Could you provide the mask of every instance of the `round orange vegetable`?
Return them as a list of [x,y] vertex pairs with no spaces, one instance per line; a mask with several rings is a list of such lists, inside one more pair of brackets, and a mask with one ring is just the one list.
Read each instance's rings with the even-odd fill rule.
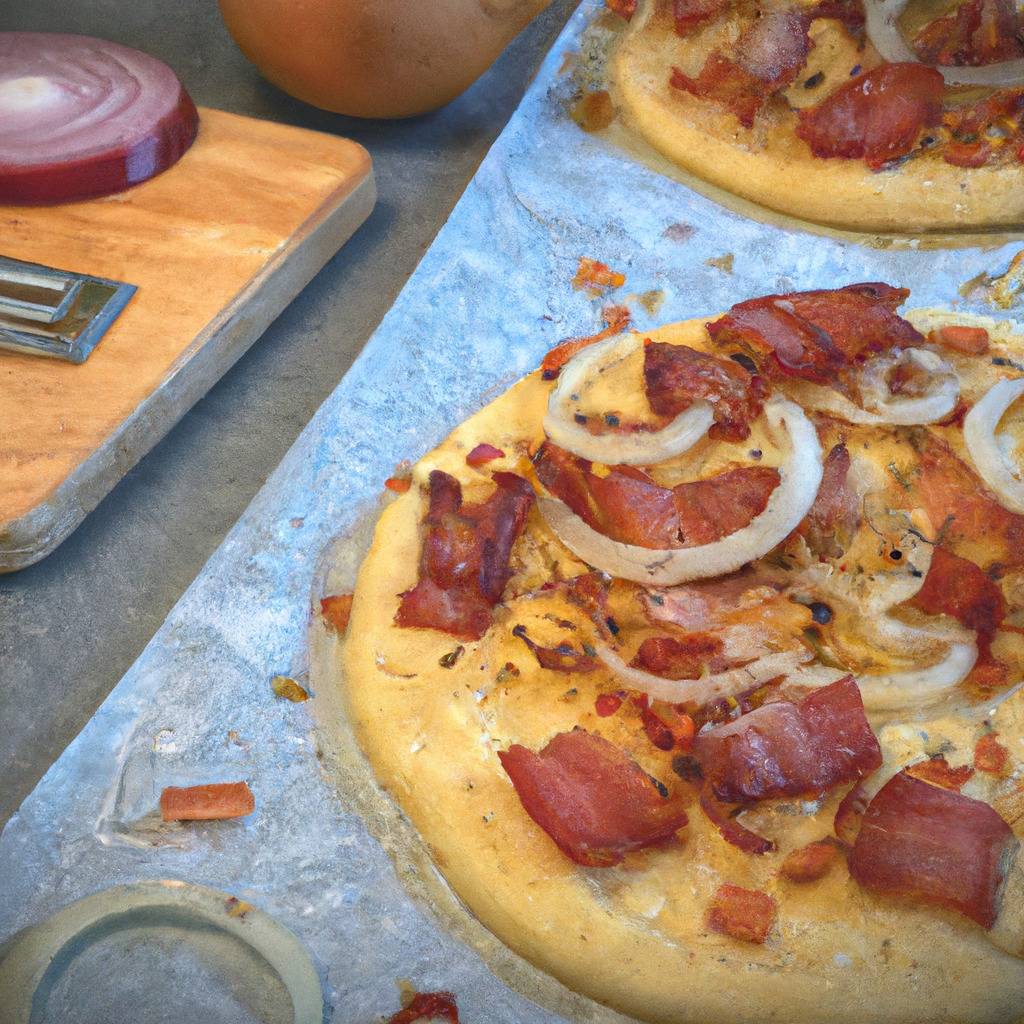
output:
[[272,83],[300,99],[328,110],[361,117],[401,118],[437,109],[464,91],[492,64],[508,43],[551,0],[433,0],[429,4],[400,0],[219,0],[221,14],[240,49]]

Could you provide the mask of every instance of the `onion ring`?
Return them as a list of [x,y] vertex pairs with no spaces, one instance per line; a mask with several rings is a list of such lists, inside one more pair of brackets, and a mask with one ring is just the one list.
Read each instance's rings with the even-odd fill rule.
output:
[[[864,0],[866,20],[865,26],[867,37],[884,60],[891,63],[915,62],[923,63],[908,44],[896,22],[909,0]],[[978,67],[964,67],[949,65],[934,65],[935,69],[941,73],[948,86],[965,85],[1000,88],[1024,85],[1024,59],[1016,59]]]
[[[892,357],[877,357],[866,366],[861,379],[861,390],[871,405],[858,406],[836,391],[825,386],[802,382],[791,387],[792,394],[805,408],[834,415],[849,423],[864,425],[922,425],[934,423],[947,417],[955,408],[960,392],[959,381],[952,367],[937,354],[925,349],[907,349]],[[936,385],[927,395],[916,398],[894,398],[887,393],[886,374],[904,359],[916,363],[935,377]]]
[[996,495],[1003,507],[1016,514],[1024,514],[1024,467],[1013,467],[1008,453],[999,442],[997,432],[998,424],[1009,407],[1024,395],[1024,377],[1013,380],[1001,380],[991,387],[982,399],[972,407],[965,419],[963,429],[965,442],[975,466],[984,481]]
[[860,675],[856,677],[867,712],[900,711],[908,706],[925,707],[941,700],[970,673],[978,657],[977,645],[973,641],[951,643],[944,659],[931,666],[878,675]]
[[780,482],[771,494],[765,509],[746,526],[719,540],[688,548],[650,549],[614,541],[590,527],[558,499],[548,496],[538,497],[538,508],[548,524],[566,547],[589,564],[614,576],[646,584],[671,585],[724,575],[766,554],[785,539],[799,524],[815,500],[823,473],[821,448],[816,429],[799,405],[775,396],[765,404],[763,414],[771,428],[781,427],[788,433],[788,460],[779,467]]
[[562,369],[556,386],[551,393],[543,426],[546,434],[556,445],[582,458],[608,465],[653,465],[684,453],[705,436],[713,422],[713,411],[709,402],[697,401],[682,412],[664,428],[653,431],[642,430],[632,433],[593,434],[575,420],[575,414],[568,406],[590,375],[604,372],[600,364],[617,362],[629,355],[641,339],[638,334],[625,333],[588,347],[572,358]]
[[779,676],[788,675],[814,656],[805,648],[768,654],[741,667],[692,679],[672,680],[629,666],[609,647],[599,643],[595,648],[598,657],[628,688],[646,693],[653,699],[675,704],[689,702],[704,704],[716,699],[736,695],[755,688]]

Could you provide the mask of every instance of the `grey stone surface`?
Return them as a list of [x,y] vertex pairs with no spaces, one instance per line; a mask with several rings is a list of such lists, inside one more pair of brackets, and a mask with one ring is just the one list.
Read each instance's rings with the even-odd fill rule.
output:
[[332,391],[409,276],[522,95],[539,62],[574,5],[574,0],[558,0],[518,37],[490,71],[463,96],[436,114],[401,122],[361,121],[309,108],[266,83],[233,45],[212,0],[75,0],[0,0],[0,29],[89,33],[148,50],[174,67],[198,103],[347,136],[365,145],[373,156],[380,197],[372,217],[255,346],[101,504],[71,538],[42,563],[0,579],[0,697],[5,725],[0,731],[0,827],[131,664],[324,398]]

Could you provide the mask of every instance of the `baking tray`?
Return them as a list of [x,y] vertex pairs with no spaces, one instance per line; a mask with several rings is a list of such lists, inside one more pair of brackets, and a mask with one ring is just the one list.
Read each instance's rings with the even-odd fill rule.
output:
[[[423,989],[451,988],[467,1021],[526,1024],[567,1020],[622,1020],[525,966],[464,913],[417,849],[400,814],[379,796],[338,724],[330,692],[314,677],[314,700],[296,705],[273,696],[269,679],[282,672],[309,684],[311,608],[323,590],[340,587],[360,554],[386,478],[401,460],[415,458],[536,363],[555,342],[599,327],[601,300],[569,286],[580,255],[602,260],[628,276],[612,299],[629,303],[639,327],[719,311],[750,295],[876,279],[913,287],[913,305],[947,304],[992,315],[992,297],[1015,302],[1013,276],[991,288],[1022,246],[1004,235],[954,245],[830,234],[721,205],[679,177],[660,174],[642,150],[617,135],[586,135],[566,113],[600,59],[614,25],[596,0],[586,0],[568,23],[522,102],[398,299],[361,354],[126,676],[9,822],[0,839],[0,940],[91,891],[140,879],[179,878],[233,893],[272,914],[308,947],[323,982],[330,1021],[363,1024],[397,1008],[400,979]],[[238,821],[162,826],[153,815],[163,785],[247,778],[258,800],[255,815]],[[329,639],[313,624],[314,659],[330,655]]]

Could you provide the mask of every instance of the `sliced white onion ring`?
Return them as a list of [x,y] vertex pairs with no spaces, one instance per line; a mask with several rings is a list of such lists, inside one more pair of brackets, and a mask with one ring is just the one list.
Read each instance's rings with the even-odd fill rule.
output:
[[769,654],[742,667],[693,679],[672,680],[629,666],[609,647],[599,644],[595,649],[599,659],[606,664],[627,687],[648,694],[652,699],[675,703],[693,702],[703,704],[724,697],[733,696],[755,688],[778,676],[789,675],[812,658],[811,652],[804,648]]
[[640,334],[625,333],[584,348],[562,368],[557,384],[550,396],[544,423],[545,434],[558,446],[582,458],[610,465],[653,465],[684,453],[705,436],[713,421],[712,408],[708,402],[697,401],[660,430],[619,433],[593,434],[575,420],[576,411],[571,407],[574,399],[589,380],[626,358],[643,342]]
[[[791,393],[805,408],[834,415],[850,423],[864,425],[922,425],[934,423],[947,417],[955,408],[960,392],[959,381],[953,368],[937,354],[925,349],[907,349],[894,356],[881,356],[871,361],[864,370],[860,383],[865,406],[858,406],[832,388],[804,382],[791,386]],[[889,393],[887,379],[889,372],[903,361],[914,362],[930,375],[932,385],[927,394],[917,398],[896,398]]]
[[768,553],[795,529],[814,502],[823,474],[821,446],[814,426],[799,406],[785,399],[774,397],[765,404],[763,414],[771,428],[783,428],[788,436],[786,460],[778,467],[780,482],[771,494],[765,509],[746,526],[719,540],[689,548],[651,549],[617,542],[592,529],[560,500],[546,495],[538,498],[538,508],[550,527],[571,551],[589,564],[617,577],[647,584],[671,585],[724,575]]
[[[922,63],[905,39],[896,22],[909,0],[865,0],[866,28],[867,37],[884,60],[895,63],[902,62]],[[941,73],[947,85],[961,85],[984,86],[996,88],[1024,85],[1024,60],[1018,59],[981,66],[966,66],[936,65],[935,69]]]
[[942,660],[928,667],[877,675],[865,674],[856,677],[867,712],[883,712],[921,708],[934,704],[949,696],[950,691],[966,678],[977,660],[978,651],[974,642],[951,643]]
[[1012,465],[1009,453],[1000,442],[997,432],[998,424],[1009,407],[1024,395],[1024,377],[1014,380],[1002,380],[993,385],[985,395],[970,411],[964,421],[964,439],[975,466],[982,478],[997,496],[1004,507],[1013,513],[1024,514],[1024,467]]

